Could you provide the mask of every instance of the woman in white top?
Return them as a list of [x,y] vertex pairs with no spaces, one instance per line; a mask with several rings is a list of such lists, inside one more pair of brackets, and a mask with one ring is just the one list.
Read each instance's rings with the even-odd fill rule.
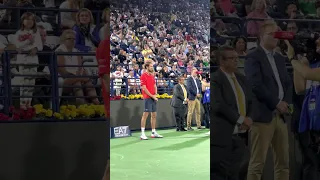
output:
[[[33,64],[36,66],[27,66],[19,65],[19,74],[31,74],[35,75],[37,72],[37,64],[39,64],[37,52],[42,50],[43,46],[39,31],[36,22],[36,18],[34,14],[30,12],[27,12],[22,15],[21,20],[20,29],[16,32],[15,37],[15,46],[16,44],[18,54],[16,60],[17,58],[16,64]],[[22,98],[20,100],[20,104],[21,108],[25,109],[31,107],[32,96],[34,91],[34,87],[20,87],[20,96],[28,96],[30,97]],[[30,86],[35,85],[35,77],[18,77],[19,81],[21,85]],[[27,51],[30,54],[20,54]]]
[[[61,22],[63,27],[66,28],[72,28],[76,23],[76,13],[78,12],[61,12]],[[83,0],[67,0],[60,4],[59,10],[60,9],[66,9],[75,10],[79,9],[83,7]]]
[[[82,67],[59,67],[58,70],[59,75],[63,76],[66,75],[73,75],[76,77],[68,78],[64,78],[63,86],[78,86],[75,88],[64,88],[63,91],[67,93],[72,93],[80,98],[76,98],[77,104],[85,104],[86,102],[83,96],[91,97],[92,103],[96,104],[100,104],[98,98],[96,98],[97,94],[95,88],[91,87],[93,86],[90,79],[81,77],[83,75],[87,75],[86,70]],[[75,52],[73,53],[80,52],[74,48],[75,44],[75,32],[70,29],[64,31],[61,37],[61,44],[56,50],[56,52]],[[58,56],[58,66],[68,66],[82,65],[82,56],[70,56],[64,55],[66,56]]]

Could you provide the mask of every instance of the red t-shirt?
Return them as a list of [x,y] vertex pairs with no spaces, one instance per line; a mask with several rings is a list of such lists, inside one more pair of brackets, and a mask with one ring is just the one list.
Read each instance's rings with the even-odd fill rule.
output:
[[99,75],[100,77],[104,75],[105,74],[109,74],[110,72],[110,40],[111,39],[107,38],[106,39],[102,41],[99,45],[99,46],[96,51],[96,58],[98,62],[99,66]]
[[[96,58],[98,62],[99,70],[99,77],[101,78],[105,75],[110,75],[110,39],[108,38],[101,42],[100,42],[99,46],[96,51]],[[102,85],[102,93],[104,104],[106,115],[107,118],[111,117],[110,116],[110,86],[110,82],[105,82],[105,81],[101,79]],[[105,88],[108,87],[109,87],[109,88]]]
[[[146,72],[142,74],[140,78],[141,86],[145,85],[148,91],[153,95],[155,95],[155,79],[154,75],[150,74],[147,72]],[[148,96],[142,89],[142,94],[144,99],[150,98],[152,97]]]

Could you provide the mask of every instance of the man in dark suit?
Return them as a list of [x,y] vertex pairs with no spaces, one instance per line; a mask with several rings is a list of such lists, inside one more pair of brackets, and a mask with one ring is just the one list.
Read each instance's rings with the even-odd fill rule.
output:
[[176,122],[177,127],[177,131],[186,131],[186,129],[184,127],[185,118],[186,110],[187,107],[186,107],[189,100],[187,95],[187,91],[184,85],[184,80],[185,80],[183,76],[179,76],[178,79],[178,84],[177,84],[174,86],[173,97],[171,101],[171,106],[175,109],[173,110]]
[[247,55],[247,59],[245,61],[245,73],[248,80],[251,84],[253,93],[255,95],[253,101],[255,105],[254,113],[252,117],[254,123],[251,128],[250,134],[251,157],[248,170],[248,180],[261,180],[268,150],[271,145],[274,153],[274,170],[275,180],[289,180],[289,150],[288,133],[286,121],[291,117],[287,116],[289,112],[289,105],[292,100],[292,92],[293,86],[287,71],[285,62],[287,61],[283,56],[275,52],[274,50],[277,46],[278,40],[273,37],[273,35],[278,29],[277,24],[272,20],[268,20],[263,23],[260,29],[259,37],[260,43],[259,47]]
[[245,144],[239,135],[241,133],[245,133],[250,127],[252,123],[251,115],[252,115],[252,95],[250,86],[246,82],[245,76],[238,72],[238,55],[233,47],[225,46],[221,46],[217,52],[217,62],[220,68],[215,72],[213,74],[211,80],[211,90],[213,99],[211,102],[211,122],[211,179],[218,180],[238,180],[241,167],[244,164]]
[[187,123],[187,130],[193,130],[191,126],[193,114],[195,111],[195,115],[197,127],[199,129],[203,129],[201,125],[201,105],[200,101],[202,90],[200,81],[197,76],[198,75],[197,73],[198,71],[196,67],[193,67],[192,70],[191,75],[187,80],[187,89],[189,102],[188,103]]

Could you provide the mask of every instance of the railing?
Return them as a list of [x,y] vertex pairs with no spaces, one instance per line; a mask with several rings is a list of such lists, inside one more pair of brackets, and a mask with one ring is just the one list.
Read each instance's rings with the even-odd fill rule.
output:
[[[18,53],[15,51],[5,51],[2,56],[2,73],[1,75],[3,83],[0,87],[3,89],[3,93],[0,97],[4,103],[4,113],[9,114],[9,108],[13,103],[13,99],[19,98],[46,98],[51,99],[51,105],[53,112],[59,112],[60,102],[60,98],[88,98],[88,96],[76,96],[72,95],[68,96],[62,96],[63,88],[82,88],[78,86],[63,86],[62,76],[64,79],[69,78],[87,78],[98,79],[98,75],[76,76],[78,75],[70,76],[65,76],[59,75],[58,70],[59,66],[57,62],[58,56],[93,56],[95,59],[95,53],[73,53],[51,52],[39,52],[36,54],[49,55],[51,59],[48,59],[48,64],[23,64],[12,63],[10,60],[11,56]],[[42,66],[47,66],[50,72],[48,75],[51,81],[50,85],[23,85],[19,84],[15,85],[12,85],[12,77],[30,77],[35,79],[44,77],[44,75],[39,73],[26,74],[20,73],[12,74],[11,69],[17,66],[31,66],[35,67]],[[39,96],[34,94],[31,96],[26,96],[14,95],[13,88],[25,88],[28,87],[35,87],[33,88],[42,87],[46,87],[51,88],[51,94],[44,96]],[[86,68],[91,67],[97,67],[97,65],[82,65],[66,65],[62,67],[82,67]],[[90,87],[95,88],[102,87],[97,84]],[[20,54],[27,54],[30,52],[23,52]],[[96,96],[97,98],[101,98],[101,96]]]
[[[247,35],[247,23],[250,21],[262,21],[267,20],[269,19],[255,18],[248,18],[244,17],[244,18],[237,17],[219,16],[212,16],[212,20],[215,19],[220,19],[226,22],[226,23],[237,24],[240,28],[240,34],[247,37],[249,40],[256,41],[257,39],[256,37],[250,36]],[[308,29],[310,29],[312,23],[320,23],[320,18],[319,20],[315,19],[273,19],[274,21],[279,22],[296,22],[297,24],[302,23],[308,23]],[[233,36],[221,36],[221,37],[229,39],[233,39],[235,37]],[[210,37],[213,38],[215,37]]]
[[[138,82],[134,82],[140,85],[140,78],[112,78],[110,82],[110,95],[113,96],[117,94],[116,91],[116,90],[121,91],[121,94],[125,94],[126,96],[133,93],[128,92],[131,90],[129,88],[130,84],[129,80],[132,79],[134,79]],[[176,78],[163,78],[161,79],[167,81],[167,88],[164,88],[160,86],[158,86],[158,92],[162,92],[170,94],[171,92],[172,94],[173,87],[176,83]],[[202,67],[202,68],[195,66],[199,69],[202,69],[204,73],[209,72],[210,72],[210,67]],[[188,68],[186,67],[180,67],[178,68],[185,71]],[[156,79],[156,84],[158,84],[159,79]],[[128,67],[126,68],[127,70],[129,65],[126,65],[123,67]],[[140,87],[138,88],[141,92]],[[122,93],[123,92],[125,93]]]
[[[125,94],[127,96],[130,94],[135,94],[130,92],[131,89],[130,86],[135,86],[137,91],[141,92],[140,79],[141,78],[115,78],[110,81],[110,95],[112,96],[121,94]],[[158,92],[160,94],[168,93],[166,94],[172,94],[174,85],[177,84],[176,80],[178,79],[174,78],[162,78],[160,79],[156,79],[156,83]],[[164,88],[162,85],[159,85],[163,83],[166,84]],[[135,82],[130,82],[130,80],[135,80]],[[130,85],[132,83],[135,85]],[[124,91],[126,93],[121,93]]]
[[[0,6],[0,10],[6,9],[7,10],[13,10],[12,13],[16,16],[17,20],[15,23],[15,29],[0,29],[0,33],[16,33],[16,32],[20,25],[20,18],[22,14],[19,12],[22,10],[26,10],[32,12],[52,12],[57,15],[57,20],[58,28],[59,26],[58,32],[61,33],[61,12],[78,12],[78,10],[74,9],[67,9],[49,8],[30,7],[12,7],[1,5]],[[101,16],[103,12],[101,11],[95,10],[91,10],[92,14],[95,15],[95,23],[96,25],[100,25],[101,21]],[[49,31],[48,33],[54,33]]]

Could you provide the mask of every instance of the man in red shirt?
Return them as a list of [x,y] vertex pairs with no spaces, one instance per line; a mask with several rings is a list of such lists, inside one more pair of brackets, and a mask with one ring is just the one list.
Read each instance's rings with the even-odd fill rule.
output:
[[149,113],[151,113],[151,123],[152,131],[151,138],[160,138],[164,137],[160,135],[155,131],[156,125],[156,120],[157,102],[158,100],[156,96],[157,92],[157,87],[155,82],[154,71],[154,67],[153,67],[151,62],[147,62],[143,65],[146,70],[147,71],[143,73],[140,78],[142,93],[144,101],[144,110],[141,121],[141,134],[140,139],[142,140],[146,140],[148,139],[146,135],[145,134],[145,130],[146,120],[148,117]]

